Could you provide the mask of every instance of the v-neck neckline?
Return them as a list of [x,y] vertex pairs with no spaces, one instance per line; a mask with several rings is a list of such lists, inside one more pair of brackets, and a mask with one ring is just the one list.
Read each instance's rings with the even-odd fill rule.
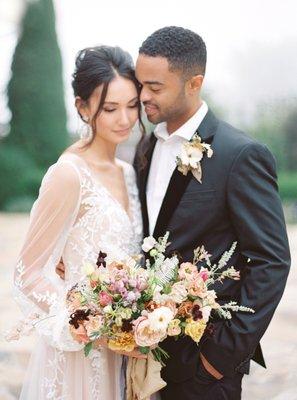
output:
[[68,154],[73,155],[80,159],[84,164],[90,174],[91,178],[94,182],[94,184],[101,186],[106,193],[112,200],[115,204],[117,204],[126,216],[131,224],[133,223],[133,216],[131,213],[131,199],[129,191],[127,182],[127,178],[124,166],[118,164],[122,161],[116,158],[116,160],[115,158],[116,163],[121,169],[123,174],[124,182],[128,199],[128,211],[124,206],[121,202],[120,202],[102,182],[100,179],[98,179],[94,176],[95,174],[92,170],[87,161],[82,157],[75,153],[69,152],[64,152],[63,155],[67,155]]

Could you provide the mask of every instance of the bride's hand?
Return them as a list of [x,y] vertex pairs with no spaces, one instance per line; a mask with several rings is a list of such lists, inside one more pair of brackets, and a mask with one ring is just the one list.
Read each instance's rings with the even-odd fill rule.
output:
[[115,351],[115,353],[123,355],[130,357],[141,359],[147,359],[147,354],[142,354],[139,350],[135,349],[134,350],[129,352],[123,351]]
[[97,348],[104,347],[108,348],[108,340],[105,338],[99,338],[101,339],[96,339],[93,343],[93,348]]

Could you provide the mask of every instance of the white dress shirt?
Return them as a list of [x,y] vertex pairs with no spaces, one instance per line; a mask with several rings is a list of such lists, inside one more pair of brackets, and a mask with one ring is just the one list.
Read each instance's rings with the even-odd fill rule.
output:
[[157,139],[150,167],[146,192],[147,200],[147,205],[149,221],[149,230],[151,236],[154,230],[160,209],[171,177],[176,167],[176,157],[180,156],[182,144],[186,141],[189,141],[201,123],[207,113],[208,109],[207,105],[204,101],[195,114],[183,125],[172,134],[168,134],[166,122],[158,124],[154,132]]

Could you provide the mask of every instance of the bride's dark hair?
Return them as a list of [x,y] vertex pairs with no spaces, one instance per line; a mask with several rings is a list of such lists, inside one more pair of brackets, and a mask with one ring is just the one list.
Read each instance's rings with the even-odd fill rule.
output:
[[[96,112],[91,121],[92,132],[93,134],[87,145],[92,143],[96,134],[96,120],[102,110],[106,97],[110,82],[118,75],[133,82],[137,91],[138,96],[140,96],[141,87],[135,76],[135,71],[131,55],[119,47],[103,46],[99,46],[86,48],[80,51],[76,57],[75,68],[73,75],[72,85],[75,96],[79,96],[82,100],[87,101],[93,92],[98,86],[103,85],[100,101]],[[144,137],[145,128],[141,118],[141,104],[139,101],[138,112],[139,123],[142,135]],[[81,118],[83,117],[79,114]]]

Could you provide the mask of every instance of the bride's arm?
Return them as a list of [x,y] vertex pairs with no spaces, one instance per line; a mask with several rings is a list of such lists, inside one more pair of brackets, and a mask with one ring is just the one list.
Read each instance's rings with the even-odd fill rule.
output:
[[49,169],[42,182],[38,197],[31,211],[29,229],[15,269],[14,282],[14,291],[15,297],[26,317],[37,314],[38,318],[35,326],[38,332],[46,339],[48,343],[63,350],[80,350],[82,346],[73,341],[69,333],[68,322],[65,300],[66,289],[65,284],[55,273],[55,267],[60,259],[70,230],[76,219],[80,204],[81,188],[79,174],[74,165],[66,161],[60,161]]

